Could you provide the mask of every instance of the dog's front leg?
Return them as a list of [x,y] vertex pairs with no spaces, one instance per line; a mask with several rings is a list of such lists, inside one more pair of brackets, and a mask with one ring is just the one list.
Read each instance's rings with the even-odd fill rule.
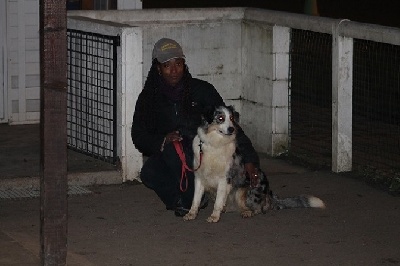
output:
[[193,199],[192,203],[191,208],[189,211],[183,218],[185,221],[194,220],[197,216],[199,207],[201,200],[202,197],[204,193],[204,189],[205,189],[199,178],[196,178],[195,176],[195,187]]
[[231,189],[231,185],[227,184],[226,180],[221,180],[218,185],[216,198],[215,200],[213,212],[210,217],[207,218],[207,222],[214,223],[218,222],[220,218],[221,212],[225,207],[227,198],[229,193]]

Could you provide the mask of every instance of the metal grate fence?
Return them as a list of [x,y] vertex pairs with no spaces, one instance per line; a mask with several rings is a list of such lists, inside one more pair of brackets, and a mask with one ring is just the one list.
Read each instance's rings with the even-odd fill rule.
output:
[[116,96],[117,47],[120,41],[119,36],[109,36],[76,30],[67,29],[68,55],[68,81],[67,116],[67,136],[68,148],[75,150],[101,160],[115,164],[117,160],[116,137]]
[[332,97],[332,38],[330,34],[325,34],[309,31],[292,29],[291,33],[290,56],[290,76],[289,97],[290,117],[289,121],[290,141],[290,146],[289,150],[291,154],[308,162],[312,162],[318,166],[330,168],[331,164],[332,153],[331,149],[332,137],[331,123],[332,119],[332,107],[331,103]]
[[387,173],[400,172],[400,46],[393,45],[364,40],[354,39],[353,80],[353,166],[362,171]]
[[[389,179],[400,175],[400,46],[364,40],[354,39],[353,64],[353,129],[353,170],[376,181],[382,176],[391,176]],[[290,105],[290,154],[316,166],[330,169],[332,158],[332,102],[332,36],[328,34],[292,29],[290,53],[290,81],[289,85]]]

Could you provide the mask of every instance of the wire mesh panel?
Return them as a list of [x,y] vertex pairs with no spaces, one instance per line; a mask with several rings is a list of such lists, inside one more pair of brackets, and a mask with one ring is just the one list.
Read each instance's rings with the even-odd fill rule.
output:
[[290,141],[290,154],[313,164],[324,167],[331,167],[332,151],[331,147],[332,139],[332,132],[331,128],[332,114],[331,100],[332,98],[332,37],[330,34],[318,33],[304,30],[292,29],[291,35],[290,58],[290,76],[289,97],[290,115],[289,119]]
[[358,168],[363,171],[368,170],[379,171],[386,174],[395,172],[400,173],[400,46],[355,39],[354,41],[353,96],[353,166]]
[[67,122],[68,147],[72,149],[102,160],[113,163],[117,162],[116,143],[116,93],[117,47],[119,44],[119,36],[108,36],[76,30],[68,30],[68,77]]

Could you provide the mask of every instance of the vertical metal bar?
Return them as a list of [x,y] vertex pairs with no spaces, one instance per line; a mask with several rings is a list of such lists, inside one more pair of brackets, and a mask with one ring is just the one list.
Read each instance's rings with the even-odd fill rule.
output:
[[[67,75],[67,82],[68,86],[67,93],[67,143],[69,143],[70,137],[72,130],[71,119],[73,111],[72,108],[68,108],[69,105],[71,104],[73,95],[68,91],[73,89],[73,85],[72,87],[73,81],[72,77],[73,73],[72,71],[73,69],[72,64],[73,60],[71,55],[70,54],[72,53],[71,50],[73,44],[73,40],[71,35],[72,34],[67,32],[67,62],[68,60],[67,68],[68,66]],[[71,133],[69,134],[68,133],[69,131]]]
[[40,203],[40,237],[41,247],[40,251],[41,265],[66,265],[67,245],[67,152],[66,145],[67,141],[66,126],[67,86],[67,76],[66,13],[65,1],[40,0],[40,45],[41,79],[41,108],[40,123],[41,147],[40,166],[41,170]]
[[85,57],[83,70],[85,72],[83,76],[84,78],[84,94],[85,96],[83,97],[84,103],[84,109],[82,113],[83,113],[84,117],[84,124],[80,124],[82,125],[82,131],[84,131],[84,137],[85,149],[88,150],[90,145],[89,140],[89,126],[88,122],[89,112],[88,105],[89,101],[88,92],[88,88],[90,85],[88,78],[88,61],[90,53],[89,52],[89,45],[92,41],[92,39],[89,35],[85,35],[85,39],[84,40],[85,44],[84,51]]
[[289,53],[288,82],[288,151],[291,151],[292,147],[292,86],[291,82],[292,78],[292,73],[293,67],[292,69],[293,57],[294,44],[293,39],[294,31],[292,28],[290,32],[289,49]]
[[112,81],[113,86],[112,91],[113,89],[113,105],[112,109],[113,115],[113,127],[112,131],[113,145],[113,163],[116,163],[117,155],[117,48],[120,44],[120,37],[118,36],[114,39],[113,46],[113,59],[112,57],[113,64],[112,69],[113,73],[112,77],[113,81]]

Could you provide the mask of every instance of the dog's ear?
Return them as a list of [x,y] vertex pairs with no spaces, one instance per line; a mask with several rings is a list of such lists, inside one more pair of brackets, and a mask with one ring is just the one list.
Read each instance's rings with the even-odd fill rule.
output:
[[235,110],[234,106],[230,105],[232,106],[227,106],[228,110],[231,112],[235,123],[239,123],[240,117],[240,116],[239,112],[235,111]]
[[214,119],[215,106],[211,105],[207,105],[209,106],[204,107],[202,114],[202,116],[203,120],[207,122],[209,124],[211,124]]
[[239,123],[240,119],[240,115],[239,112],[235,111],[233,113],[234,121],[237,123]]
[[202,116],[203,124],[211,124],[213,122],[215,109],[216,109],[215,106],[205,106],[202,112]]

